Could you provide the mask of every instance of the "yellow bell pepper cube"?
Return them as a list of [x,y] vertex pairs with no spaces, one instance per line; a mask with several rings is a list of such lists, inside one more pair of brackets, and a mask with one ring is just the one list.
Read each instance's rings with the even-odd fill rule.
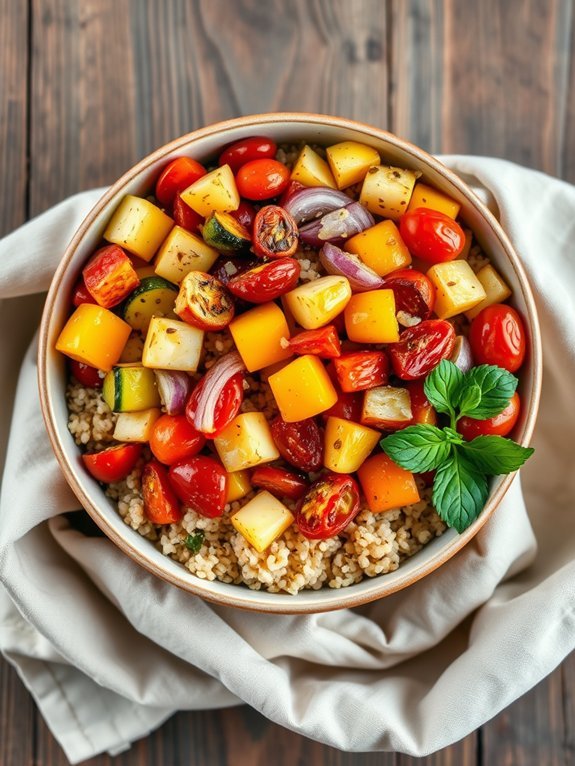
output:
[[297,323],[307,330],[316,329],[328,324],[343,311],[351,297],[352,293],[350,284],[347,278],[342,276],[326,276],[303,284],[290,291],[282,296],[286,305]]
[[231,517],[232,525],[260,554],[293,523],[294,517],[290,510],[269,492],[264,490],[258,494]]
[[381,433],[376,430],[345,419],[334,417],[328,417],[325,431],[324,446],[324,466],[331,471],[338,473],[352,473],[358,470],[377,444],[381,437]]
[[291,179],[297,181],[308,187],[325,186],[335,189],[337,186],[328,163],[324,160],[310,147],[306,145],[301,152],[293,168],[291,175]]
[[399,341],[399,328],[396,313],[395,300],[393,291],[389,289],[382,289],[353,294],[344,312],[346,330],[349,340],[359,343],[392,343]]
[[434,310],[439,319],[447,319],[456,315],[470,310],[485,299],[486,293],[481,283],[469,265],[466,260],[455,260],[436,264],[427,271],[427,275],[436,288],[437,292]]
[[385,454],[381,453],[368,458],[358,470],[358,477],[369,508],[374,514],[411,505],[420,501],[420,496],[413,474],[400,467]]
[[242,498],[250,492],[252,487],[249,478],[249,474],[247,470],[239,470],[241,471],[230,472],[227,474],[228,482],[227,494],[226,499],[226,503],[230,503]]
[[116,209],[103,235],[104,239],[120,246],[145,261],[150,261],[173,226],[175,222],[159,208],[148,200],[131,195],[127,195]]
[[442,213],[454,219],[457,217],[460,209],[460,204],[450,197],[434,188],[423,183],[416,183],[411,198],[408,208],[408,211],[421,207],[431,209]]
[[260,412],[248,412],[236,416],[214,440],[214,445],[225,468],[229,473],[240,471],[276,460],[280,456],[272,436],[268,422],[264,414]]
[[339,189],[344,189],[362,181],[370,167],[380,165],[380,157],[377,150],[364,144],[352,141],[346,141],[331,146],[326,149],[327,160]]
[[305,355],[296,359],[274,374],[269,377],[268,382],[275,398],[282,417],[287,422],[295,422],[312,417],[331,408],[336,402],[338,398],[337,392],[324,366],[318,357],[311,355]]
[[391,220],[385,220],[347,240],[344,249],[348,252],[355,254],[369,267],[382,277],[396,270],[405,268],[411,264],[412,259],[396,225]]
[[500,275],[491,264],[487,264],[478,271],[476,275],[486,294],[487,297],[466,313],[467,318],[471,320],[485,307],[498,303],[502,303],[510,297],[512,291]]
[[118,361],[131,332],[131,327],[109,310],[94,304],[81,304],[67,321],[56,342],[56,349],[73,359],[104,371],[109,371]]
[[240,197],[231,167],[226,164],[206,174],[198,179],[180,194],[182,200],[198,213],[207,218],[212,211],[221,212],[235,211],[240,205]]
[[282,311],[274,302],[257,306],[241,315],[232,321],[229,328],[238,351],[248,371],[253,372],[291,357],[293,353],[287,348],[283,348],[281,344],[282,338],[290,339],[290,332],[286,319]]

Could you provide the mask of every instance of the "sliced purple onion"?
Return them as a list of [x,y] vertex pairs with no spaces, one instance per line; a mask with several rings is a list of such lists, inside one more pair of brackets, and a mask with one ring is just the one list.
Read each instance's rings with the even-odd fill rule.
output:
[[312,220],[329,212],[345,206],[350,203],[350,198],[344,193],[328,187],[313,187],[300,189],[294,192],[282,203],[282,207],[293,217],[298,225],[304,222]]
[[468,340],[465,336],[459,335],[456,338],[454,348],[450,360],[453,363],[464,373],[471,369],[474,365],[474,362],[470,344]]
[[200,389],[200,393],[196,403],[193,424],[197,431],[207,434],[215,433],[215,418],[216,406],[226,384],[237,373],[245,371],[246,367],[241,357],[237,351],[231,351],[218,359],[204,376],[198,385]]
[[178,415],[183,413],[192,385],[191,379],[187,373],[182,371],[172,371],[154,370],[158,389],[161,401],[166,410],[169,415]]
[[375,221],[372,215],[359,202],[354,202],[342,208],[329,212],[317,220],[307,224],[299,230],[300,238],[304,243],[316,247],[320,247],[326,242],[338,244],[374,225]]
[[363,263],[356,255],[345,252],[338,247],[330,243],[325,243],[319,255],[320,261],[328,274],[333,275],[345,276],[349,280],[352,291],[359,292],[381,288],[385,281],[374,271]]

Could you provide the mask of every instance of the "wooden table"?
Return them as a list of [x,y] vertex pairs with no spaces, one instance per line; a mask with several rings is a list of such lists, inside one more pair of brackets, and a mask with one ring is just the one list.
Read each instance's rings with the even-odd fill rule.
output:
[[[317,111],[352,117],[387,128],[433,152],[470,153],[500,156],[575,181],[575,99],[569,97],[575,74],[575,17],[571,0],[412,0],[81,0],[0,0],[0,235],[76,191],[108,183],[158,145],[209,122],[248,113],[283,110]],[[464,741],[424,760],[392,754],[344,754],[286,731],[245,707],[220,712],[180,713],[150,737],[116,759],[97,757],[89,764],[243,766],[260,764],[351,765],[556,766],[575,763],[575,661],[570,657],[547,680]],[[3,766],[50,766],[67,762],[12,669],[5,662],[0,665],[0,762]]]

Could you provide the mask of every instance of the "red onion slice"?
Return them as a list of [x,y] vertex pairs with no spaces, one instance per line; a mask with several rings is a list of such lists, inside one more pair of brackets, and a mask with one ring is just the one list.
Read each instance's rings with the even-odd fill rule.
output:
[[328,274],[335,275],[344,276],[349,280],[352,291],[359,292],[381,288],[385,281],[374,271],[363,263],[356,255],[345,252],[331,243],[325,243],[319,255],[320,261]]
[[298,225],[303,222],[312,220],[329,212],[345,206],[350,203],[350,199],[345,193],[326,187],[312,187],[297,190],[287,197],[282,206],[286,211],[292,215]]
[[313,221],[300,229],[300,238],[304,243],[316,247],[320,247],[327,241],[335,244],[339,244],[346,239],[357,234],[374,225],[375,221],[372,215],[359,202],[354,202],[342,208],[327,213],[318,220]]
[[246,369],[241,357],[237,351],[232,351],[217,360],[200,381],[194,393],[196,397],[196,406],[192,424],[200,433],[211,434],[215,432],[215,410],[222,391],[228,381],[236,374]]
[[470,370],[474,366],[474,362],[470,344],[468,340],[465,336],[459,335],[456,338],[454,348],[450,360],[453,363],[464,373]]
[[154,370],[156,381],[161,402],[169,415],[178,415],[183,413],[192,386],[192,382],[187,372]]

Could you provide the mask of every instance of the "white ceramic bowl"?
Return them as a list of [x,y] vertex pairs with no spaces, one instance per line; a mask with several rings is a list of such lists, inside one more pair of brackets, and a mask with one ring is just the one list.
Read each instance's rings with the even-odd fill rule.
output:
[[519,258],[496,219],[465,184],[438,161],[420,149],[382,130],[345,119],[313,114],[278,113],[244,117],[208,126],[173,141],[142,160],[115,183],[88,215],[74,236],[57,270],[48,295],[41,326],[39,354],[39,379],[42,409],[53,448],[68,482],[84,507],[109,538],[139,564],[166,581],[211,601],[257,611],[287,613],[315,612],[355,606],[393,593],[432,573],[436,568],[447,561],[475,535],[496,509],[514,477],[498,477],[495,481],[487,504],[479,518],[461,536],[451,529],[403,563],[398,570],[337,590],[326,588],[301,592],[294,596],[250,590],[246,587],[202,580],[162,553],[123,522],[112,502],[83,468],[79,451],[67,429],[65,360],[54,348],[56,339],[67,318],[70,294],[84,263],[100,241],[107,222],[116,206],[125,194],[145,195],[152,187],[161,168],[175,156],[188,155],[201,161],[217,155],[223,145],[251,135],[268,135],[278,143],[296,143],[304,139],[308,142],[328,145],[345,140],[354,140],[373,145],[390,164],[421,170],[425,180],[461,203],[461,215],[513,290],[512,304],[520,311],[528,329],[528,355],[521,373],[520,391],[523,404],[521,418],[516,431],[516,440],[527,446],[534,426],[541,384],[541,354],[539,330],[533,297]]

